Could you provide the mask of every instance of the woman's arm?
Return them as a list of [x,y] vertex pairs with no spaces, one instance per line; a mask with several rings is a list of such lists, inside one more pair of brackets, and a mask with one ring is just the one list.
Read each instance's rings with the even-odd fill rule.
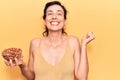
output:
[[81,44],[80,46],[79,41],[77,38],[75,42],[74,41],[75,45],[75,50],[74,54],[75,66],[75,74],[78,80],[87,80],[89,68],[87,54],[87,49],[86,51],[87,45],[90,41],[94,39],[94,37],[92,33],[90,31],[87,36],[85,36],[82,40]]
[[[19,57],[16,57],[12,60],[11,58],[8,57],[8,59],[5,58],[5,56],[3,55],[4,57],[3,58],[4,58],[4,61],[7,66],[14,67],[14,66],[19,66],[22,73],[27,78],[27,80],[34,80],[35,76],[34,74],[33,64],[34,64],[34,56],[33,53],[35,49],[38,44],[39,40],[37,41],[36,39],[31,41],[31,43],[30,43],[30,49],[29,49],[30,51],[29,51],[29,61],[28,61],[28,65],[27,65],[24,63],[22,55],[19,56]],[[3,52],[5,54],[6,52]],[[11,48],[12,51],[12,48]],[[15,53],[14,51],[13,52]],[[9,50],[9,49],[8,50]],[[8,51],[7,51],[8,52]]]
[[24,63],[20,65],[19,66],[23,75],[28,79],[26,80],[34,80],[35,77],[33,69],[33,59],[34,61],[33,51],[34,45],[33,40],[30,45],[30,51],[29,56],[28,65],[25,65]]
[[83,45],[81,42],[81,49],[80,56],[80,60],[78,68],[77,77],[78,75],[78,80],[87,80],[89,68],[88,60],[87,56],[86,45]]

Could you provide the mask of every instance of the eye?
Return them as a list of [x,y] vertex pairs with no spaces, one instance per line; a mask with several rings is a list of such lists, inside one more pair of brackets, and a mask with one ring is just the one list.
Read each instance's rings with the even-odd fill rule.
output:
[[58,13],[59,16],[62,16],[62,13]]
[[51,13],[47,13],[48,16],[53,14]]

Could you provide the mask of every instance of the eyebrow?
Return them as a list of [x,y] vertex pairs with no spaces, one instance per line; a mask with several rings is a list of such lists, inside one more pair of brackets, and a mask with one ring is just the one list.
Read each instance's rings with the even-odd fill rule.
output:
[[[62,12],[63,14],[63,11],[61,10],[57,10],[57,12]],[[54,12],[52,10],[48,10],[47,12]]]

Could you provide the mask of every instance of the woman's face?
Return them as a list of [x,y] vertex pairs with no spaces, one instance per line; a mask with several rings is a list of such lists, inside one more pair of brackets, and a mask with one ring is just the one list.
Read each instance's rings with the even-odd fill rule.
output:
[[53,5],[49,7],[48,8],[46,12],[45,24],[47,27],[49,31],[57,31],[62,30],[62,29],[65,25],[66,20],[64,18],[64,12],[61,6],[57,5]]

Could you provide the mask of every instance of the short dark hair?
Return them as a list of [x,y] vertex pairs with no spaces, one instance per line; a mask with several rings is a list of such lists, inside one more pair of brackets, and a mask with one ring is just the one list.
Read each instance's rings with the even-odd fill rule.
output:
[[[43,18],[45,21],[46,16],[46,12],[48,8],[49,7],[53,5],[57,5],[61,6],[64,12],[64,19],[67,19],[67,11],[65,7],[58,1],[53,1],[49,2],[45,5]],[[48,29],[49,28],[45,27],[45,31],[43,32],[43,36],[48,36]],[[63,28],[62,31],[63,34],[67,34],[64,30]]]

